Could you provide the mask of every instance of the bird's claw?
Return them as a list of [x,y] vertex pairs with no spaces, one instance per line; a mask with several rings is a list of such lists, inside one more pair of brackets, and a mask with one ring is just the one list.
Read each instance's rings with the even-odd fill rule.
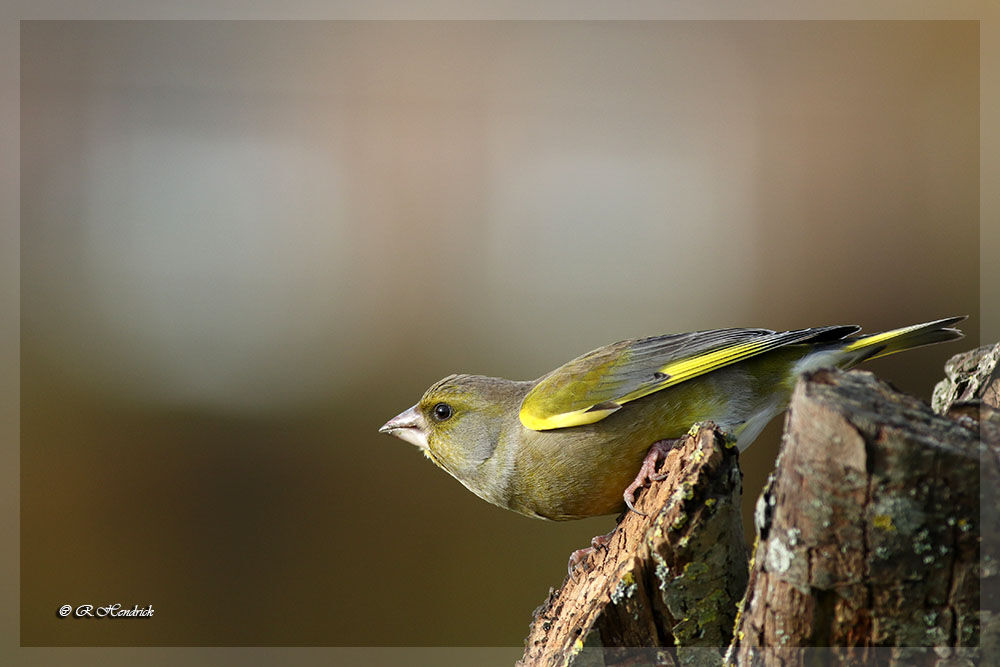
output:
[[613,530],[606,535],[599,535],[592,538],[590,547],[581,548],[573,552],[570,557],[568,565],[569,576],[575,581],[577,568],[583,565],[588,557],[598,549],[606,549],[609,542],[614,531]]
[[[668,453],[679,441],[675,440],[661,440],[656,442],[651,446],[644,459],[635,480],[626,488],[623,494],[624,501],[629,510],[643,516],[648,516],[634,507],[637,492],[652,481],[660,481],[666,478],[668,474],[659,472],[659,468]],[[571,579],[576,580],[576,571],[584,565],[591,554],[599,548],[607,548],[614,530],[610,534],[595,536],[591,542],[591,546],[576,550],[571,554],[568,565],[568,571]]]
[[656,442],[651,446],[644,459],[637,475],[633,482],[626,488],[623,494],[624,501],[629,510],[641,516],[647,516],[646,514],[636,509],[634,505],[637,492],[652,481],[660,481],[666,478],[667,474],[657,472],[660,466],[665,459],[667,454],[677,442],[676,440],[661,440]]

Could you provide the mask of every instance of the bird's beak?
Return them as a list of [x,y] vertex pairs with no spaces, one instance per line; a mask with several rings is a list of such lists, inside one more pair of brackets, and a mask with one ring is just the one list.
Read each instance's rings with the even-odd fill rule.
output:
[[382,433],[388,433],[417,446],[426,449],[428,446],[425,420],[418,410],[418,405],[414,406],[385,423],[378,431]]

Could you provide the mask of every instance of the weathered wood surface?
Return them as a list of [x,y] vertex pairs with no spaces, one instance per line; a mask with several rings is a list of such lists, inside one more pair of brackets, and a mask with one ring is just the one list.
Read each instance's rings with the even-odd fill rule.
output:
[[981,510],[982,534],[980,563],[981,567],[981,624],[980,635],[982,658],[995,661],[1000,657],[1000,342],[954,356],[945,366],[946,378],[935,387],[932,405],[936,411],[978,429],[983,451],[981,470]]
[[967,403],[979,401],[994,408],[1000,409],[1000,342],[953,356],[945,365],[945,378],[935,386],[931,405],[938,414],[946,414],[953,406],[960,407]]
[[719,664],[723,648],[729,641],[738,601],[745,591],[747,558],[740,513],[741,478],[735,449],[727,448],[719,433],[705,426],[669,453],[660,471],[668,476],[641,493],[636,508],[647,516],[628,512],[615,530],[606,549],[597,549],[575,580],[568,578],[536,612],[521,665],[612,664]]
[[[819,371],[800,383],[795,391],[775,472],[757,505],[758,538],[746,588],[744,550],[739,514],[740,475],[736,455],[708,428],[672,452],[663,466],[669,477],[643,492],[637,507],[649,517],[629,513],[616,530],[608,548],[592,555],[589,569],[554,592],[536,612],[521,665],[721,664],[721,648],[732,636],[725,662],[736,664],[978,664],[1000,654],[1000,343],[954,357],[946,367],[947,378],[935,389],[934,410],[862,372]],[[733,633],[733,602],[745,593]]]
[[836,659],[899,664],[931,664],[975,659],[980,639],[980,461],[990,453],[972,420],[942,417],[916,399],[898,393],[869,373],[820,371],[800,381],[793,396],[777,466],[757,508],[758,538],[748,586],[728,660],[740,664],[805,664],[816,654],[800,647],[835,647]]

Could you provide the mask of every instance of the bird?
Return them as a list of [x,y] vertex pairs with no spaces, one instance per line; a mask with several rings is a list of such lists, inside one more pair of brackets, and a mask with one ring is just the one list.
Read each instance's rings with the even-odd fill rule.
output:
[[751,328],[726,328],[625,340],[589,351],[531,382],[466,374],[451,374],[430,386],[416,404],[388,421],[379,430],[417,446],[429,459],[485,501],[526,516],[555,520],[568,520],[633,511],[636,494],[649,482],[666,455],[696,423],[714,422],[741,451],[750,445],[767,423],[786,408],[798,377],[822,367],[852,368],[861,362],[921,346],[963,338],[962,332],[950,326],[966,318],[962,315],[867,335],[856,325],[825,326],[786,331]]

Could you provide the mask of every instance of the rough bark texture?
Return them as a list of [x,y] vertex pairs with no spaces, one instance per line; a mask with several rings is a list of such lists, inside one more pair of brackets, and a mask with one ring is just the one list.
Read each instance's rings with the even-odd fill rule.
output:
[[980,400],[988,406],[1000,409],[1000,343],[955,355],[944,366],[946,378],[935,386],[932,399],[932,407],[940,414],[946,414],[952,407]]
[[[720,664],[720,646],[733,636],[724,661],[740,665],[863,664],[975,665],[1000,655],[1000,348],[999,344],[955,356],[946,366],[947,378],[934,389],[934,410],[862,372],[818,371],[798,384],[791,403],[782,450],[756,511],[758,535],[747,584],[739,508],[740,478],[736,456],[711,429],[704,429],[672,453],[663,467],[670,476],[643,493],[638,506],[649,518],[630,513],[616,530],[608,550],[595,552],[588,572],[554,592],[536,613],[521,664],[563,665],[650,664]],[[733,632],[733,602],[745,592]]]
[[[821,371],[801,380],[792,399],[781,452],[770,481],[757,506],[758,537],[747,590],[728,660],[742,664],[805,664],[818,655],[800,647],[833,647],[837,658],[903,664],[963,663],[978,656],[975,650],[980,640],[979,588],[980,520],[980,460],[996,459],[996,443],[981,442],[978,426],[969,414],[957,419],[940,416],[919,401],[898,393],[868,373]],[[983,416],[994,428],[995,413]]]
[[1000,343],[954,356],[945,366],[946,378],[935,387],[932,405],[936,411],[978,429],[983,452],[981,471],[981,511],[982,533],[980,565],[982,608],[980,618],[980,637],[982,656],[1000,656]]
[[707,425],[670,452],[660,471],[668,476],[642,492],[636,507],[648,517],[629,512],[614,531],[607,549],[597,549],[589,558],[584,571],[569,579],[536,610],[521,664],[540,665],[681,664],[719,664],[723,647],[729,643],[737,603],[746,587],[747,561],[740,514],[741,477],[735,449],[727,448],[721,435]]

